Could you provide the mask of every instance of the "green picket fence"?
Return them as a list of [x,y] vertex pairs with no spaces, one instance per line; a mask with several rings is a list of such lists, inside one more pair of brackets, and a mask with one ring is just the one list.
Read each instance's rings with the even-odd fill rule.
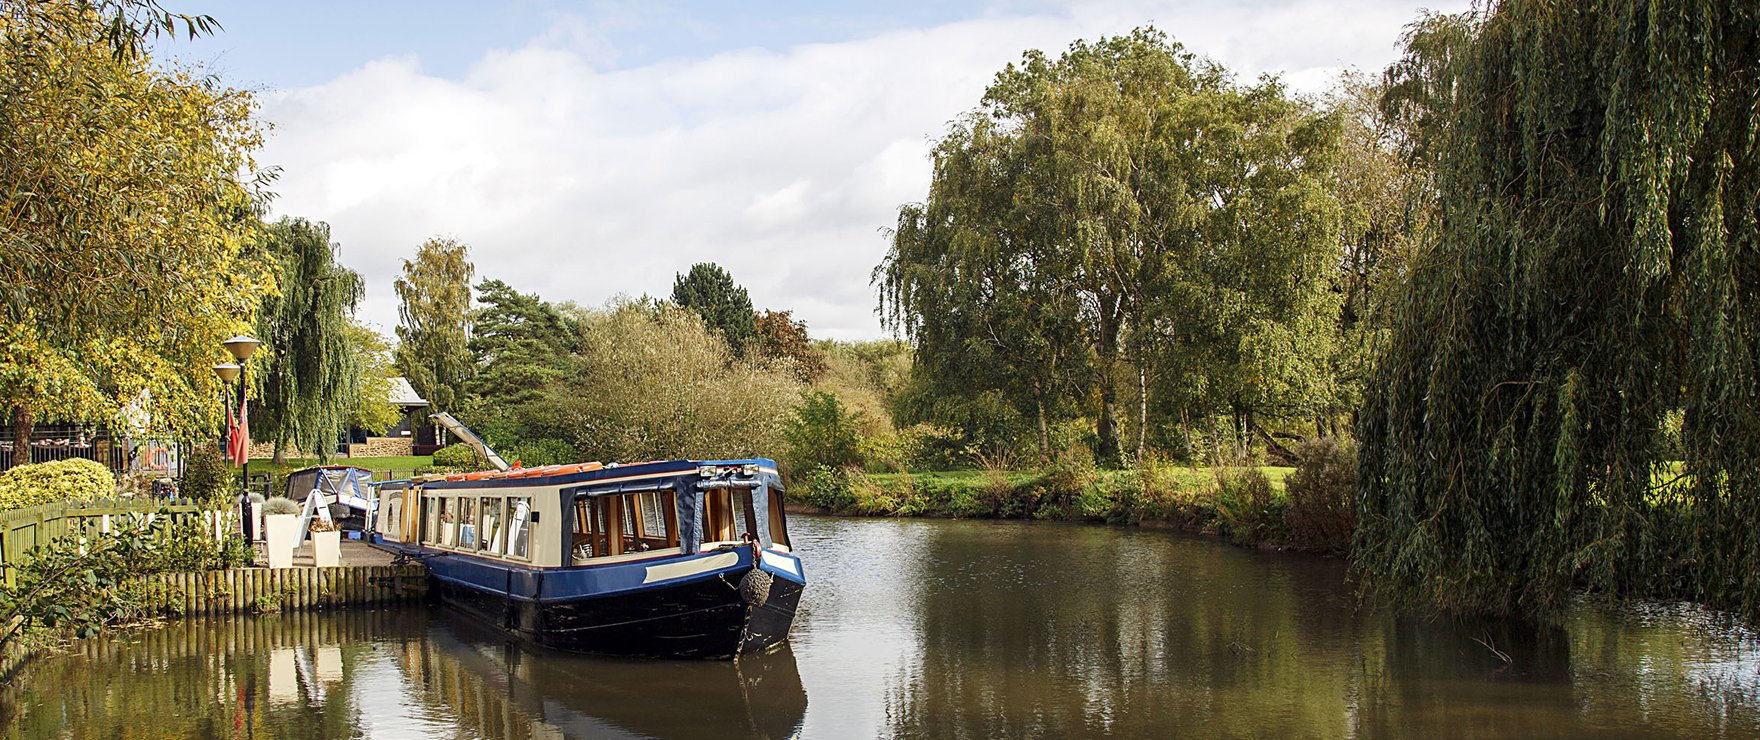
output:
[[13,583],[13,566],[21,562],[34,547],[47,544],[62,536],[91,527],[104,534],[122,527],[138,527],[165,515],[175,520],[192,517],[204,517],[217,528],[225,526],[226,513],[208,511],[191,501],[143,499],[114,499],[83,502],[66,501],[0,512],[0,581],[9,586]]

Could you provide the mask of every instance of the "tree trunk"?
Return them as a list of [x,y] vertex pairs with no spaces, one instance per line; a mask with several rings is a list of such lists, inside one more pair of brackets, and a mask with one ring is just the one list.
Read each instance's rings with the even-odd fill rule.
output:
[[1195,459],[1198,455],[1193,443],[1191,426],[1187,411],[1182,409],[1180,412],[1180,430],[1184,441],[1185,453],[1186,457]]
[[14,443],[10,467],[16,467],[31,463],[31,448],[30,443],[34,426],[32,413],[28,405],[21,402],[13,408],[11,419]]
[[1140,464],[1144,457],[1146,444],[1147,412],[1148,403],[1146,373],[1146,368],[1139,363],[1137,369],[1139,397],[1139,411],[1135,449],[1135,453],[1133,459],[1135,464]]
[[275,446],[272,458],[272,463],[279,466],[286,464],[286,452],[282,444],[278,442]]
[[1286,465],[1294,465],[1298,460],[1298,456],[1279,442],[1272,436],[1252,422],[1249,414],[1248,423],[1251,432],[1257,435],[1266,446],[1268,455],[1280,463]]
[[1121,453],[1117,431],[1116,415],[1117,399],[1113,376],[1118,352],[1119,326],[1119,300],[1115,297],[1100,300],[1099,334],[1096,347],[1097,367],[1100,395],[1100,409],[1096,424],[1097,446],[1096,454],[1102,467],[1117,467]]
[[1234,414],[1234,432],[1236,440],[1235,458],[1243,460],[1247,457],[1250,447],[1249,412],[1236,404]]
[[1052,453],[1048,425],[1047,415],[1042,392],[1036,396],[1036,413],[1038,446],[1042,462],[1050,462]]

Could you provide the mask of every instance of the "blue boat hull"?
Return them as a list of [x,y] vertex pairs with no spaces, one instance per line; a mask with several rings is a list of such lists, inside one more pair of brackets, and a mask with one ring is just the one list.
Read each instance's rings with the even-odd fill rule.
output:
[[[435,592],[442,601],[470,615],[542,645],[570,651],[625,656],[725,659],[768,650],[786,642],[804,585],[797,559],[770,551],[756,562],[749,546],[722,551],[580,568],[530,569],[463,555],[436,554],[426,559]],[[656,574],[684,571],[685,575],[656,578]]]

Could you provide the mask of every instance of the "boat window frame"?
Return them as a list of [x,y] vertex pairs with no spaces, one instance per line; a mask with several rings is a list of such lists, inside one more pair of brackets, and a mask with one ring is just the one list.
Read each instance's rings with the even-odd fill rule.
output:
[[[530,520],[533,513],[533,497],[529,496],[507,496],[504,500],[509,512],[507,516],[507,540],[506,553],[500,557],[512,560],[531,562],[532,545],[536,538],[538,522]],[[517,555],[513,553],[516,540],[513,527],[517,521],[523,538],[524,552]],[[515,502],[525,502],[525,516],[522,520],[512,513],[515,509]]]
[[[477,497],[478,540],[475,554],[498,558],[501,556],[499,539],[500,529],[505,523],[501,515],[505,497],[498,495],[483,495]],[[496,512],[492,520],[490,513],[490,504],[493,504]]]
[[[479,522],[480,496],[474,495],[460,495],[455,497],[460,501],[462,510],[458,516],[459,530],[457,540],[456,549],[466,552],[475,552],[480,539]],[[465,542],[468,526],[469,542]]]
[[[671,551],[682,554],[675,488],[669,484],[595,491],[588,486],[566,491],[572,512],[568,518],[573,528],[568,539],[569,547],[564,560],[575,565],[594,565],[629,556],[650,557],[667,554]],[[648,495],[659,505],[662,530],[657,536],[646,532],[645,504],[642,499]],[[582,544],[589,545],[593,554],[584,558],[577,555]],[[627,538],[649,549],[630,549]],[[642,540],[661,540],[658,545]]]
[[453,549],[457,548],[458,520],[457,495],[441,495],[436,498],[440,502],[438,507],[439,529],[438,536],[434,543],[436,547],[447,549]]
[[792,551],[792,544],[788,536],[788,529],[786,512],[784,506],[785,493],[779,486],[766,486],[768,493],[767,509],[769,521],[770,546],[780,545],[785,550]]
[[[742,534],[749,533],[756,538],[758,530],[754,508],[753,492],[756,488],[740,485],[698,489],[699,509],[702,513],[705,544],[743,541]],[[725,495],[726,509],[711,498]],[[731,526],[731,536],[723,537],[723,527]],[[739,531],[743,524],[744,532]]]

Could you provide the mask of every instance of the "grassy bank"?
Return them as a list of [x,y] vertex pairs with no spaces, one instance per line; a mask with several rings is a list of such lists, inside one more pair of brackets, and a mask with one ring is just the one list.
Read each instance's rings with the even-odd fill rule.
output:
[[842,515],[1071,520],[1131,524],[1157,524],[1222,536],[1239,543],[1312,548],[1290,537],[1290,500],[1284,484],[1293,467],[1224,468],[1149,466],[1135,470],[959,471],[882,474],[821,470],[795,477],[790,495],[794,502],[825,512]]

